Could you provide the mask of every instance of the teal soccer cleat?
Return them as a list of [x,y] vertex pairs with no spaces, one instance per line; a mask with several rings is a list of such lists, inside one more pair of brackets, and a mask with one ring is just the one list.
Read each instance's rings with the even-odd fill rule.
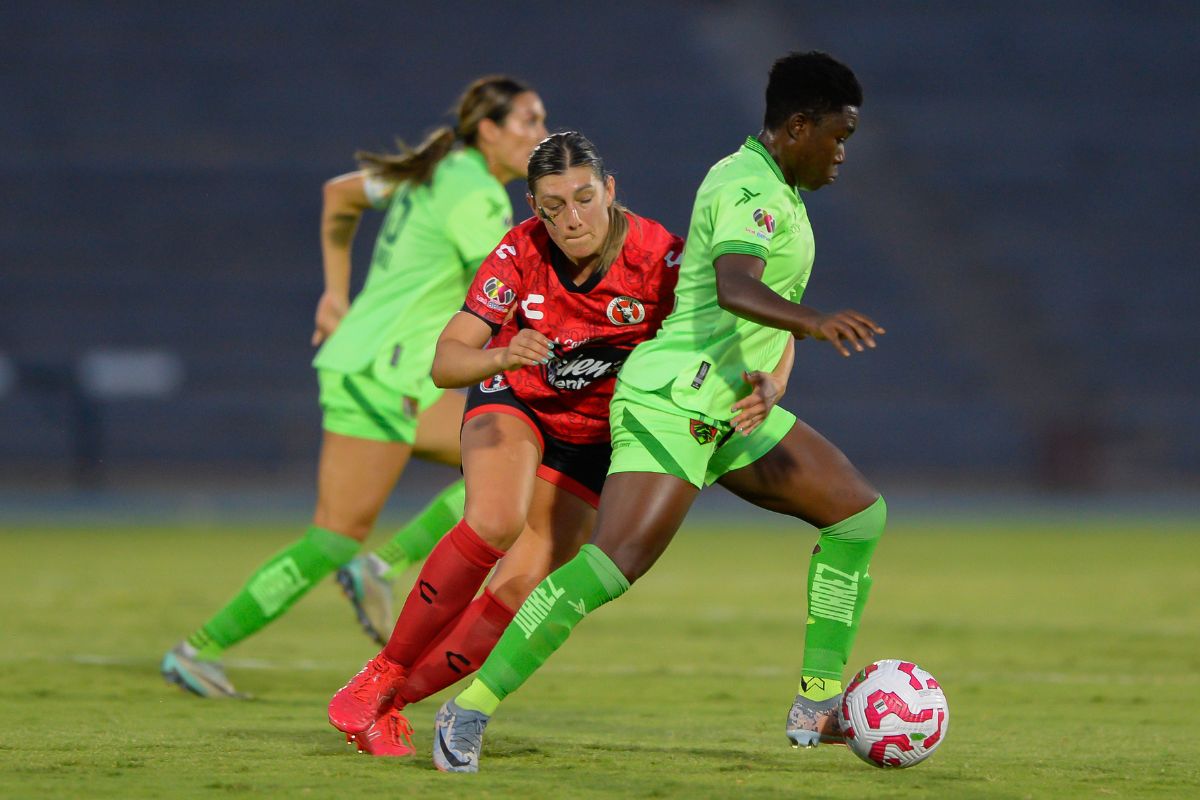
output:
[[380,646],[386,643],[395,622],[393,614],[393,594],[391,582],[383,576],[378,563],[370,556],[358,556],[337,571],[336,578],[342,589],[343,593],[352,605],[361,628]]
[[165,680],[201,697],[246,699],[248,696],[237,691],[227,677],[220,662],[196,659],[197,650],[185,641],[177,645],[165,654],[161,663],[160,670]]

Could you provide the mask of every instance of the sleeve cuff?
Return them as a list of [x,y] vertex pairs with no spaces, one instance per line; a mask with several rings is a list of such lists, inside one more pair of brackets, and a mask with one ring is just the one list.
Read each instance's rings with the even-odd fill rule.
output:
[[502,326],[485,317],[464,303],[461,309],[461,311],[465,312],[477,317],[484,322],[491,328],[493,337],[500,331]]
[[716,244],[711,251],[713,260],[725,254],[741,254],[753,256],[766,262],[769,250],[764,246],[756,243],[732,240]]
[[364,192],[370,205],[376,209],[381,209],[386,207],[395,189],[395,184],[368,173],[364,176],[363,183]]

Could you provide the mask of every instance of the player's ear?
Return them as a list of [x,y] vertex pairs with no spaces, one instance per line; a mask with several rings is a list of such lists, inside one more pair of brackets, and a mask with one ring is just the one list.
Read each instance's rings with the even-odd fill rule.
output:
[[809,133],[809,129],[813,123],[813,119],[803,112],[796,112],[788,117],[785,126],[790,137],[794,139],[798,139],[802,138]]
[[500,128],[495,121],[489,118],[485,118],[479,122],[477,130],[477,137],[479,140],[490,144],[495,142],[499,136],[500,132]]
[[605,177],[604,182],[606,197],[606,207],[610,207],[615,199],[615,180],[614,176],[610,174]]
[[534,216],[543,217],[531,193],[527,192],[525,196],[530,209]]

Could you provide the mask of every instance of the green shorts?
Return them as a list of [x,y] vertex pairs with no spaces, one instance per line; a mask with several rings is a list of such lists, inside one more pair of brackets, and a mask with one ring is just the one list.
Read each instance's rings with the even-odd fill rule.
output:
[[770,411],[766,420],[747,437],[733,431],[728,421],[720,421],[683,409],[663,394],[640,390],[618,380],[610,408],[610,424],[612,435],[612,456],[608,475],[623,472],[647,472],[674,475],[700,488],[710,485],[726,473],[747,466],[766,454],[780,442],[796,422],[796,416],[777,405]]
[[376,441],[414,443],[419,412],[435,403],[443,392],[428,379],[420,383],[412,395],[384,385],[377,380],[370,369],[350,374],[324,369],[317,369],[320,388],[320,402],[323,412],[323,430],[351,437]]

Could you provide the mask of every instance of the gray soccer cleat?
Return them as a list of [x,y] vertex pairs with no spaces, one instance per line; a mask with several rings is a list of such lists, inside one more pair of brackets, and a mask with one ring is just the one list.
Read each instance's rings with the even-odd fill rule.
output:
[[200,660],[196,658],[197,650],[185,641],[177,645],[165,654],[161,663],[160,670],[165,680],[201,697],[246,699],[248,696],[237,691],[227,677],[220,662]]
[[336,579],[342,589],[343,593],[353,606],[359,623],[365,633],[381,646],[386,643],[395,622],[393,614],[393,594],[391,582],[383,576],[379,563],[369,555],[356,557],[336,572]]
[[797,695],[788,715],[785,732],[793,747],[814,747],[820,744],[845,744],[845,739],[841,729],[838,717],[838,708],[843,696],[840,694],[832,698],[822,701],[809,700],[801,695]]
[[483,733],[491,717],[481,712],[462,709],[451,700],[443,704],[436,715],[433,748],[433,759],[435,767],[442,772],[478,772]]

